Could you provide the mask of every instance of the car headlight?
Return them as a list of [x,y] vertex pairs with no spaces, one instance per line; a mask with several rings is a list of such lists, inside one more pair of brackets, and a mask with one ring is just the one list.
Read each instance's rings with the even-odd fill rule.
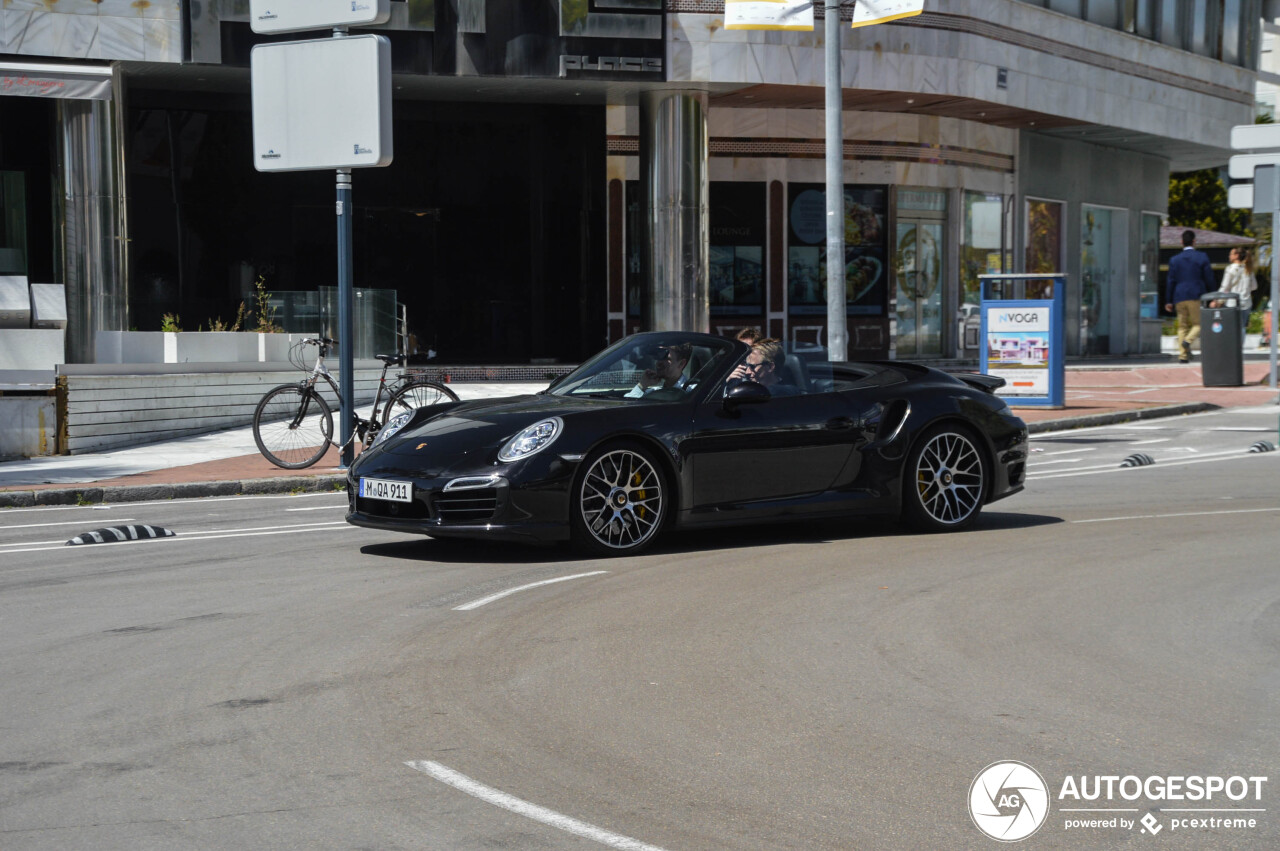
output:
[[498,454],[498,459],[506,463],[526,458],[544,449],[553,443],[563,430],[563,421],[558,417],[552,417],[529,426],[517,434],[502,447]]
[[389,420],[379,431],[371,447],[379,445],[404,428],[412,418],[414,412],[406,412],[398,415]]

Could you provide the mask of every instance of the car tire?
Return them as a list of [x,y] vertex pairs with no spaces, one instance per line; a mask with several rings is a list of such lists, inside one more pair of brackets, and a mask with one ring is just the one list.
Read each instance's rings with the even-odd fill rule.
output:
[[667,519],[671,498],[663,468],[652,451],[634,443],[616,442],[596,449],[587,456],[574,479],[571,495],[571,514],[572,542],[578,550],[593,556],[615,556],[636,554],[649,547],[658,536]]
[[980,442],[972,430],[959,424],[946,423],[927,429],[915,443],[907,456],[904,472],[902,500],[902,519],[915,529],[927,532],[953,531],[969,527],[980,514],[989,485],[989,465],[980,447]]

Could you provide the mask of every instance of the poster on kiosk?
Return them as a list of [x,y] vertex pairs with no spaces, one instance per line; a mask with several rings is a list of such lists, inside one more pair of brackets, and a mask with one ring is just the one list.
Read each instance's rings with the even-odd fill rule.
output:
[[981,372],[1004,379],[1006,384],[996,391],[1013,406],[1063,407],[1064,403],[1064,338],[1062,321],[1066,282],[1064,274],[979,275],[982,296],[981,309]]

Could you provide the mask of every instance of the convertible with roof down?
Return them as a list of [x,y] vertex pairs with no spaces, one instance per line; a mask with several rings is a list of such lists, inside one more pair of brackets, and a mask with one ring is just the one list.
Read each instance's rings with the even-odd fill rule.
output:
[[385,425],[373,446],[358,457],[348,472],[349,523],[371,528],[444,537],[543,542],[567,540],[596,555],[636,553],[653,543],[664,529],[864,515],[890,515],[924,531],[958,530],[974,523],[984,505],[1022,490],[1027,452],[1027,427],[995,392],[1002,380],[979,374],[952,374],[907,362],[829,363],[820,348],[787,352],[761,367],[760,352],[739,341],[691,332],[650,332],[622,339],[539,393],[508,398],[444,403],[403,414]]

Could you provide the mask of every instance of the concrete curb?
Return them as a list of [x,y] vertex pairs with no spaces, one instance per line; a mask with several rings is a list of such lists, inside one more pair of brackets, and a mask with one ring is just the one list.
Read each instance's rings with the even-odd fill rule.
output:
[[325,475],[278,477],[225,481],[191,482],[172,484],[124,486],[101,486],[85,485],[35,490],[17,490],[0,492],[0,509],[41,506],[139,502],[224,496],[327,492],[345,484],[346,478],[342,473]]
[[1220,409],[1221,406],[1210,403],[1200,402],[1166,406],[1127,410],[1042,421],[1028,424],[1028,431],[1032,434],[1116,424],[1137,420],[1153,419],[1180,416]]
[[[41,506],[138,502],[222,496],[325,492],[345,484],[346,478],[342,473],[325,475],[278,477],[237,480],[127,486],[101,486],[85,485],[36,490],[0,491],[0,509]],[[1028,424],[1028,430],[1032,434],[1121,423],[1130,421],[1177,416],[1214,410],[1221,406],[1201,402],[1112,412],[1042,421]]]

